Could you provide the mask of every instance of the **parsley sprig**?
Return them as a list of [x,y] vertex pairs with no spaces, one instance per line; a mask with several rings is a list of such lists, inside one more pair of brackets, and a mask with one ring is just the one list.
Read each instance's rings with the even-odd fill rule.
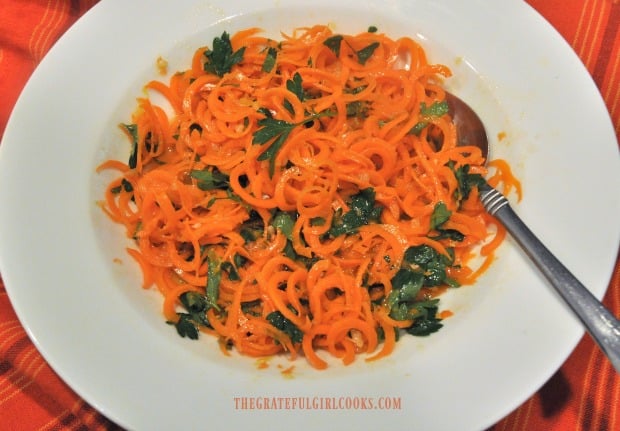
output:
[[373,188],[367,188],[352,196],[349,205],[350,210],[344,213],[340,210],[335,213],[329,233],[335,237],[346,234],[351,234],[357,232],[358,228],[371,223],[378,223],[380,219],[382,207],[375,204],[375,192]]
[[224,31],[221,37],[214,38],[212,49],[209,49],[204,53],[206,60],[203,67],[205,72],[214,74],[220,77],[231,71],[232,67],[242,61],[245,50],[245,46],[233,52],[232,46],[229,35],[228,33]]
[[410,334],[420,336],[425,336],[437,331],[442,327],[441,318],[437,317],[439,299],[429,299],[423,293],[422,288],[431,288],[442,285],[447,285],[451,287],[458,287],[458,283],[449,277],[446,269],[454,264],[452,248],[448,248],[448,256],[439,253],[428,245],[411,246],[405,251],[403,265],[391,280],[392,290],[384,300],[384,305],[388,308],[390,317],[396,320],[413,320],[412,325],[404,330]]
[[284,144],[293,130],[299,126],[305,125],[313,121],[322,117],[335,115],[332,111],[327,110],[321,112],[309,115],[299,122],[293,123],[278,119],[268,116],[258,121],[259,129],[254,133],[252,143],[254,144],[263,145],[271,142],[266,149],[258,158],[259,161],[269,160],[269,172],[272,177],[275,171],[275,161],[277,154]]
[[202,170],[190,170],[190,177],[197,180],[197,185],[199,189],[204,191],[218,189],[222,189],[227,190],[230,186],[229,177],[216,169],[206,169]]
[[193,291],[189,291],[180,295],[179,299],[186,312],[177,313],[179,318],[176,323],[168,322],[170,324],[174,324],[178,333],[182,337],[187,337],[191,339],[198,339],[199,335],[198,326],[210,327],[210,324],[207,318],[206,313],[208,306],[205,296]]
[[458,187],[454,193],[454,197],[460,205],[463,201],[467,200],[473,188],[478,188],[486,183],[486,181],[482,175],[475,173],[470,173],[471,166],[467,164],[457,167],[454,161],[450,160],[447,165],[454,173],[458,183]]

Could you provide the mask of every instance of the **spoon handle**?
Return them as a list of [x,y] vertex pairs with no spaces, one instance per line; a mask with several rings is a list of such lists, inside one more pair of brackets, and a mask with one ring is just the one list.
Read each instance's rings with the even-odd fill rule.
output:
[[587,330],[609,359],[618,373],[620,373],[620,322],[545,246],[524,223],[514,211],[505,197],[499,192],[488,185],[480,186],[480,199],[487,211],[502,223],[507,230],[518,243],[569,306],[580,319]]

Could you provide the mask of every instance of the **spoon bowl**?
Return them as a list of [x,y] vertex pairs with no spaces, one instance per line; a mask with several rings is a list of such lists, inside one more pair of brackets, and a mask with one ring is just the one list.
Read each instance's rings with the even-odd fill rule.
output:
[[[479,187],[480,199],[486,210],[501,223],[521,247],[583,324],[586,329],[608,358],[618,373],[620,373],[620,322],[542,243],[513,210],[508,200],[498,191],[485,183]],[[488,161],[489,144],[483,121],[469,105],[453,94],[446,92],[446,100],[457,131],[457,146],[475,146],[480,148],[484,157]]]
[[482,152],[483,156],[487,159],[489,151],[488,139],[484,125],[482,121],[475,111],[466,103],[458,97],[451,93],[446,92],[445,99],[448,105],[449,112],[456,127],[459,146],[477,146]]

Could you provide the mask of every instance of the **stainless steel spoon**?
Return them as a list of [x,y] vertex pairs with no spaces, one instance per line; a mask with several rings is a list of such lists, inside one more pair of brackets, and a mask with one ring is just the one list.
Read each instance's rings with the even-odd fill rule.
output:
[[[488,212],[501,222],[567,304],[579,318],[592,337],[609,359],[618,373],[620,373],[620,322],[543,244],[516,214],[505,197],[499,191],[487,185],[479,188],[481,201]],[[457,129],[458,145],[473,145],[479,147],[486,159],[488,155],[488,140],[483,123],[470,106],[451,93],[446,93],[446,100]]]

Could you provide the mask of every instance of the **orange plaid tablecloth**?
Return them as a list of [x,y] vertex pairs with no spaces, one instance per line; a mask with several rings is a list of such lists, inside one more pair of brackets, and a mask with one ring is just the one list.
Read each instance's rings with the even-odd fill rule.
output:
[[[54,373],[31,343],[13,311],[3,284],[0,278],[0,430],[97,430],[118,428],[79,397]],[[492,427],[491,431],[541,430],[559,431],[582,430],[604,431],[620,430],[620,377],[586,335],[560,370],[533,396],[511,414]],[[3,132],[11,110],[20,92],[33,70],[57,39],[98,0],[0,0],[0,137]],[[620,137],[620,0],[528,0],[568,41],[591,73],[606,103],[615,127],[616,135]],[[620,316],[620,265],[617,265],[604,303]]]

